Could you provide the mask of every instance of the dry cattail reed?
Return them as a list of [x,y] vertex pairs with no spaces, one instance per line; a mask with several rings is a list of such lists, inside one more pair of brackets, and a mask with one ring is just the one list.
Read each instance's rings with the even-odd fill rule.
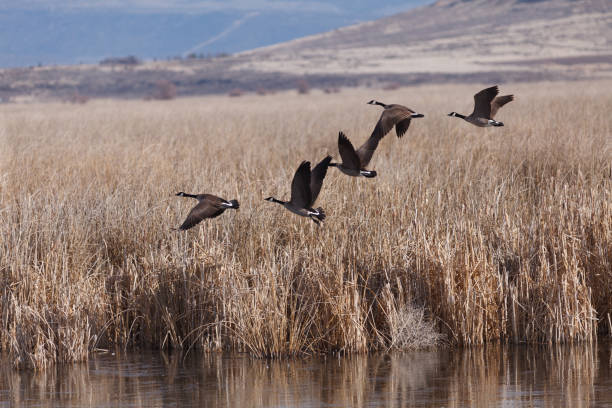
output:
[[[548,342],[591,341],[598,334],[609,333],[612,304],[612,132],[610,82],[504,85],[502,90],[518,97],[500,112],[504,128],[480,129],[444,115],[453,110],[468,110],[479,86],[426,86],[387,91],[347,90],[340,95],[312,92],[305,96],[289,92],[262,99],[256,95],[189,98],[166,101],[91,101],[85,105],[46,104],[4,105],[0,111],[0,347],[17,366],[44,367],[54,362],[84,360],[93,349],[121,346],[247,351],[259,357],[420,347],[441,341],[458,344],[477,344],[498,340],[513,342]],[[364,103],[373,98],[414,107],[427,116],[414,122],[401,141],[392,132],[381,143],[370,166],[380,174],[376,179],[352,179],[330,168],[318,202],[329,216],[321,228],[262,200],[269,195],[288,196],[291,177],[300,160],[318,161],[328,152],[337,156],[337,132],[342,129],[358,144],[367,138],[381,111]],[[174,232],[190,204],[173,196],[176,191],[207,192],[238,199],[242,207],[184,233]]]

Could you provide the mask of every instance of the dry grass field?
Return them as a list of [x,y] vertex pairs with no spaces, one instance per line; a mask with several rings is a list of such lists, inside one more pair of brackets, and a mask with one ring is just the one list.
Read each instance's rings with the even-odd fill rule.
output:
[[[91,352],[116,346],[246,351],[261,357],[337,352],[346,353],[416,347],[438,343],[468,345],[498,340],[513,342],[552,342],[589,341],[611,332],[612,284],[612,82],[505,84],[500,91],[517,95],[497,116],[507,126],[482,130],[445,114],[452,111],[471,113],[472,95],[484,86],[426,86],[387,91],[356,89],[330,95],[283,93],[268,96],[208,97],[167,101],[91,101],[85,105],[53,104],[3,105],[0,110],[0,348],[18,366],[45,367],[52,363],[85,360]],[[330,167],[318,201],[329,216],[321,227],[263,199],[269,195],[288,199],[292,174],[302,160],[318,161],[328,153],[337,158],[337,132],[342,129],[356,145],[367,139],[381,110],[364,103],[373,98],[389,103],[402,103],[427,115],[413,122],[404,139],[386,135],[369,166],[379,172],[376,179],[353,179]],[[186,232],[173,232],[196,201],[173,196],[177,192],[208,192],[240,201],[240,211],[229,211]]]

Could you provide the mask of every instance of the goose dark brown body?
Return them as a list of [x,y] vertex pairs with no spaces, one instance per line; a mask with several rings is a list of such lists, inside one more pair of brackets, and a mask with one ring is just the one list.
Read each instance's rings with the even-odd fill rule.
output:
[[401,138],[405,134],[410,124],[412,118],[420,118],[425,116],[409,108],[398,104],[390,104],[388,105],[371,99],[368,104],[383,106],[383,111],[371,135],[379,140],[380,140],[395,126],[397,138]]
[[372,134],[358,150],[355,150],[352,144],[343,132],[339,132],[338,139],[338,149],[343,163],[330,163],[329,166],[336,167],[345,174],[352,176],[362,176],[371,178],[376,176],[376,171],[370,170],[366,170],[365,168],[369,163],[378,145],[380,139]]
[[295,172],[291,186],[291,197],[289,201],[278,200],[272,196],[265,199],[265,200],[277,203],[282,205],[288,210],[298,215],[311,218],[317,224],[325,219],[325,213],[321,207],[316,209],[312,208],[320,192],[322,185],[332,158],[328,156],[320,162],[311,170],[309,161],[303,161]]
[[458,117],[478,127],[483,127],[496,126],[494,127],[505,126],[502,122],[495,121],[494,117],[500,108],[514,99],[514,95],[496,96],[499,92],[498,86],[494,86],[482,90],[474,95],[474,110],[470,115],[465,116],[452,111],[448,116]]
[[178,230],[186,230],[191,228],[207,218],[213,218],[219,216],[228,208],[235,209],[239,209],[239,204],[237,200],[232,200],[228,201],[216,196],[209,194],[199,194],[195,195],[179,192],[177,196],[194,198],[198,200],[198,204],[191,210]]

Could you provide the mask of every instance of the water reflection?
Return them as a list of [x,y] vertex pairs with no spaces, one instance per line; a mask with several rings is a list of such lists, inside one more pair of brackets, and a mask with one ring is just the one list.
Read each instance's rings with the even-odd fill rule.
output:
[[397,407],[487,407],[500,406],[573,407],[612,406],[612,355],[610,342],[593,346],[535,347],[516,347],[491,346],[480,348],[418,352],[406,354],[280,361],[262,361],[243,356],[202,355],[190,354],[186,357],[156,353],[133,353],[125,355],[96,355],[88,363],[65,366],[39,373],[28,371],[15,371],[4,365],[0,372],[0,406],[74,407],[79,406],[113,407],[118,406],[145,407],[157,406],[284,407],[370,407],[374,406]]

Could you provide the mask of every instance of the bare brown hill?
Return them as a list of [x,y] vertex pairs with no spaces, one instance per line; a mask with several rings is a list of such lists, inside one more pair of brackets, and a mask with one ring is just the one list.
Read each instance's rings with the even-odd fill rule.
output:
[[148,62],[132,67],[88,65],[68,67],[38,67],[0,71],[0,98],[12,98],[23,95],[43,97],[67,97],[76,92],[90,96],[145,97],[154,93],[156,82],[169,81],[177,86],[179,95],[226,92],[230,90],[283,89],[294,87],[298,78],[305,78],[314,87],[369,85],[374,86],[387,83],[405,84],[459,81],[486,83],[516,81],[576,79],[612,77],[612,3],[608,0],[441,0],[433,4],[389,17],[230,56],[206,60]]
[[604,0],[440,0],[434,4],[379,20],[356,25],[274,46],[243,53],[244,62],[233,69],[247,68],[267,72],[285,72],[307,74],[330,74],[419,73],[456,75],[494,71],[515,71],[529,77],[544,67],[553,74],[557,73],[581,76],[609,74],[612,61],[612,3]]

